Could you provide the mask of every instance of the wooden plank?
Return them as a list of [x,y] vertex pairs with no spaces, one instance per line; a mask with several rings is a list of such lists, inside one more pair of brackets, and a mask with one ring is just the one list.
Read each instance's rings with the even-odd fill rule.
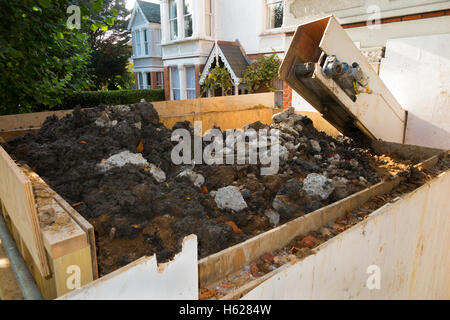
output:
[[91,256],[93,275],[94,280],[98,278],[98,265],[96,251],[95,233],[94,228],[87,220],[83,217],[69,204],[58,194],[54,194],[54,198],[61,206],[78,224],[86,233],[91,249]]
[[49,276],[50,270],[46,258],[45,250],[38,219],[34,198],[30,181],[17,166],[2,147],[0,147],[0,175],[1,179],[0,188],[0,198],[13,222],[19,231],[25,244],[29,250],[40,272],[44,276]]
[[26,165],[21,165],[20,169],[30,181],[32,186],[43,239],[46,250],[50,257],[54,259],[84,247],[88,244],[86,233],[63,207],[55,200],[56,192],[50,188],[44,180]]
[[87,247],[80,249],[63,256],[53,259],[54,280],[56,285],[56,295],[59,297],[77,288],[71,286],[76,284],[78,280],[80,287],[93,281],[92,266],[90,247],[88,245]]
[[23,130],[36,128],[40,127],[47,117],[54,115],[56,115],[59,119],[68,114],[71,114],[73,110],[62,110],[58,111],[53,111],[30,113],[0,116],[0,125],[1,131]]

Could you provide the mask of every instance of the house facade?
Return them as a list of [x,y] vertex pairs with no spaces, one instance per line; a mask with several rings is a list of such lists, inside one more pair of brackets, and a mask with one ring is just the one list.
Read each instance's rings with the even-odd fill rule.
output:
[[[276,53],[282,60],[297,27],[301,23],[333,13],[355,43],[369,59],[375,69],[379,72],[387,41],[395,38],[446,34],[450,34],[450,1],[420,0],[350,0],[346,1],[332,0],[324,2],[315,0],[160,0],[160,24],[148,20],[150,26],[158,25],[161,35],[159,46],[160,54],[150,67],[141,64],[149,59],[135,57],[135,72],[163,72],[163,84],[167,100],[196,98],[202,95],[201,87],[202,79],[211,67],[218,63],[227,68],[233,80],[234,94],[246,94],[246,88],[238,81],[245,66],[261,56]],[[315,111],[305,100],[280,80],[276,84],[276,104],[283,107],[294,106],[298,110]],[[140,25],[135,21],[131,28],[139,29]],[[136,1],[141,8],[144,1]]]
[[131,33],[132,43],[132,60],[134,67],[136,89],[164,88],[164,71],[161,48],[161,17],[159,4],[137,0],[131,15],[128,27]]
[[[147,88],[146,73],[160,71],[162,66],[164,87],[167,100],[189,99],[199,97],[203,94],[200,86],[202,74],[205,69],[215,65],[216,57],[220,59],[220,64],[225,66],[230,73],[235,87],[233,93],[238,94],[248,93],[245,87],[239,82],[243,69],[255,59],[267,54],[278,53],[282,59],[285,46],[285,34],[280,31],[283,23],[284,1],[278,0],[229,0],[225,1],[217,0],[160,0],[160,20],[161,40],[158,44],[161,51],[161,61],[155,57],[141,57],[137,51],[133,56],[138,88]],[[138,30],[142,27],[151,27],[158,28],[158,23],[140,18],[136,20],[135,16],[145,16],[144,1],[137,1],[130,22],[130,31]],[[142,32],[140,37],[133,35],[133,47],[143,47]],[[281,105],[282,95],[282,83],[278,82],[279,92],[277,92]],[[139,78],[143,77],[142,86]]]

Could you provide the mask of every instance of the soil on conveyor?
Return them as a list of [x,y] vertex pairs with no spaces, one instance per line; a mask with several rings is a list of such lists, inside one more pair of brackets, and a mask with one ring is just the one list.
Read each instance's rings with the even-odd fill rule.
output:
[[[269,126],[257,122],[248,126],[255,129],[280,129],[283,159],[277,175],[261,175],[260,165],[173,165],[170,154],[177,142],[171,140],[172,131],[163,126],[152,104],[142,103],[123,106],[101,106],[91,109],[76,108],[72,114],[58,120],[56,116],[48,117],[38,133],[20,136],[2,145],[16,160],[25,162],[95,227],[100,275],[109,273],[145,255],[156,254],[159,262],[167,261],[180,251],[182,237],[194,233],[198,236],[200,258],[210,255],[265,231],[364,189],[391,174],[391,169],[401,171],[410,164],[393,162],[389,157],[374,157],[368,150],[358,147],[348,138],[335,139],[315,129],[310,119],[287,110]],[[217,201],[218,189],[234,186],[240,191],[238,202],[245,201],[246,207],[238,210],[219,208]],[[143,156],[149,165],[126,164],[120,167],[101,167],[111,157],[125,151]],[[305,182],[314,173],[323,183],[320,196],[305,190]],[[179,177],[186,168],[205,179],[195,185],[189,176]],[[175,128],[187,128],[194,131],[188,122],[176,123]],[[155,174],[155,170],[165,174],[165,180]]]

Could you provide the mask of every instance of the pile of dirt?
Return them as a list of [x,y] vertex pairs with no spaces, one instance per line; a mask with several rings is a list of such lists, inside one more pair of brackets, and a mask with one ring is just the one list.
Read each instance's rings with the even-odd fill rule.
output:
[[[27,134],[9,141],[2,146],[17,160],[25,162],[80,213],[95,226],[100,274],[106,274],[144,255],[156,254],[159,262],[167,261],[180,250],[183,237],[194,232],[198,236],[200,257],[205,257],[297,217],[318,209],[378,182],[379,178],[371,163],[375,161],[369,151],[358,147],[348,138],[335,139],[317,131],[309,118],[296,115],[291,108],[274,116],[273,123],[269,126],[257,122],[246,127],[256,129],[279,129],[281,133],[279,146],[281,162],[279,172],[274,175],[261,175],[261,165],[173,165],[170,152],[177,143],[170,140],[172,131],[163,126],[156,111],[151,104],[143,102],[134,105],[102,106],[85,110],[78,108],[71,114],[59,120],[54,116],[47,119],[37,134]],[[193,134],[193,129],[188,122],[175,124],[173,129],[186,128]]]

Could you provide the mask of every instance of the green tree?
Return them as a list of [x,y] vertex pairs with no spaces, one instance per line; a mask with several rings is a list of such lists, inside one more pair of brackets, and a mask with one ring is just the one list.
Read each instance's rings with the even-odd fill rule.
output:
[[117,89],[124,86],[119,84],[129,78],[127,65],[132,54],[132,50],[129,44],[130,38],[129,30],[127,29],[129,12],[126,8],[125,0],[103,0],[102,9],[95,15],[99,19],[106,16],[110,13],[114,13],[114,17],[107,17],[106,20],[110,27],[107,31],[100,28],[97,29],[93,28],[88,32],[90,45],[93,50],[91,61],[89,65],[92,75],[92,79],[96,89],[112,88]]
[[[39,106],[51,107],[62,102],[64,96],[87,87],[89,83],[89,77],[87,65],[90,57],[90,48],[85,30],[99,28],[107,31],[107,27],[104,21],[107,17],[96,19],[92,18],[94,12],[100,9],[102,1],[75,1],[61,0],[57,1],[45,0],[31,0],[9,1],[1,0],[0,23],[0,114],[28,112]],[[66,11],[71,4],[79,5],[81,14],[81,29],[69,29],[66,23],[70,15]]]

